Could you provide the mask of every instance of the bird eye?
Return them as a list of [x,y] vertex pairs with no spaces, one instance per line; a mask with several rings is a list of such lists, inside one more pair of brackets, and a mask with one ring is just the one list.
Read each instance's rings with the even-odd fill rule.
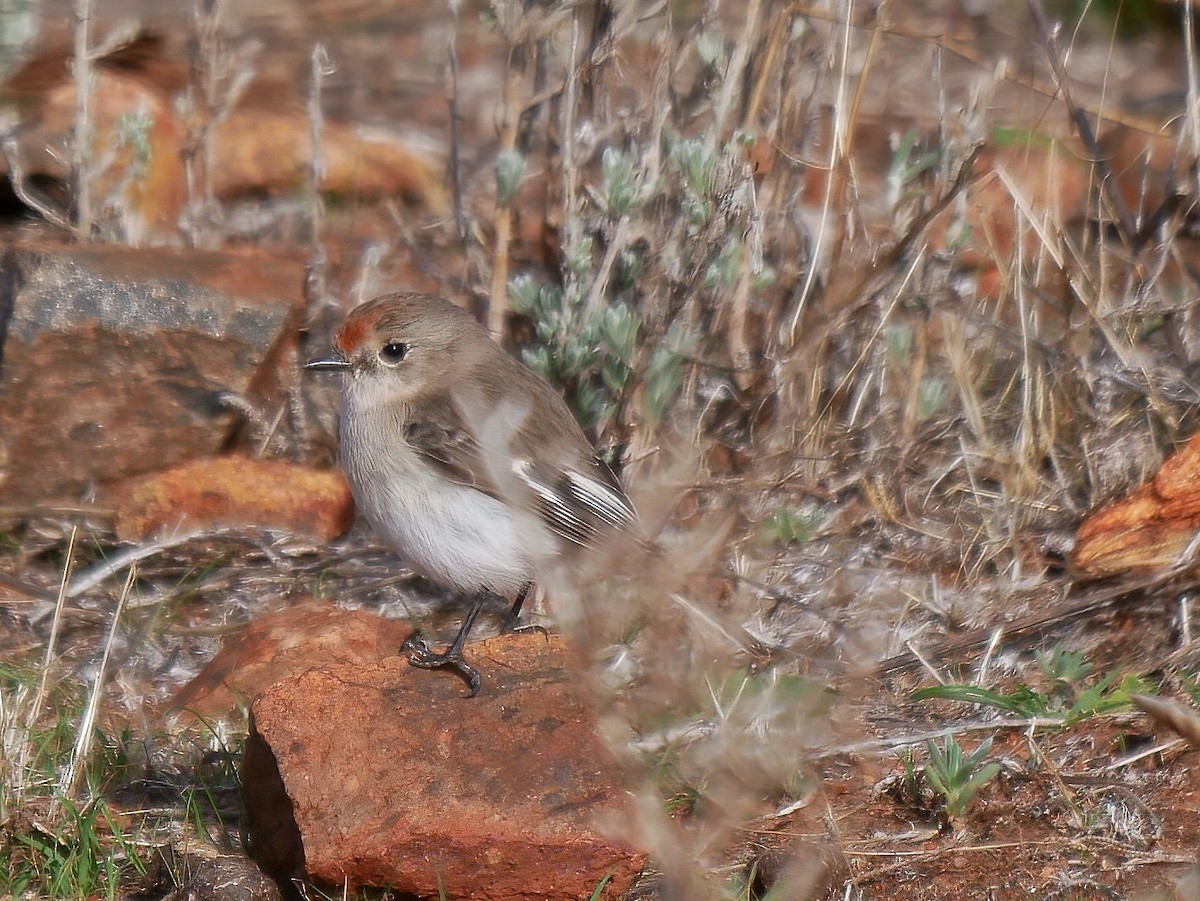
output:
[[381,361],[388,365],[395,365],[402,361],[408,353],[409,347],[407,344],[398,342],[390,342],[381,348],[378,355]]

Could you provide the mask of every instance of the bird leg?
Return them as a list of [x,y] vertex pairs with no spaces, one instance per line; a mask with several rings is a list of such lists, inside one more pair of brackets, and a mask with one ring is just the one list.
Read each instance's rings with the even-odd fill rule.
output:
[[522,607],[532,587],[532,582],[526,582],[520,590],[500,629],[501,634],[523,631],[534,627],[518,625]]
[[[481,677],[477,670],[465,661],[463,650],[475,620],[489,597],[493,597],[494,593],[484,590],[476,595],[452,644],[443,652],[434,652],[417,631],[405,640],[400,650],[409,656],[410,665],[421,668],[434,669],[448,666],[458,671],[467,682],[470,691],[464,696],[468,698],[476,696],[481,689]],[[536,624],[520,625],[519,620],[522,607],[532,587],[532,583],[526,583],[519,592],[501,628],[501,634],[539,631],[544,635],[549,635],[543,626]]]
[[480,591],[475,597],[458,633],[449,648],[440,653],[432,651],[418,632],[414,632],[402,645],[401,650],[408,655],[410,665],[421,668],[434,669],[447,666],[457,670],[467,682],[470,691],[463,697],[471,698],[477,695],[481,687],[481,677],[477,670],[465,661],[463,651],[467,638],[475,620],[491,593],[486,591]]
[[531,581],[523,586],[501,627],[500,634],[519,634],[531,632],[538,632],[548,639],[549,634],[543,625],[535,623],[523,624],[519,622],[521,609],[532,587]]

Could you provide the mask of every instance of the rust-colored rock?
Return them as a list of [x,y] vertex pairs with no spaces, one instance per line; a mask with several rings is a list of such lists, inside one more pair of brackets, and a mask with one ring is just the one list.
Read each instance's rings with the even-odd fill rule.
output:
[[1101,577],[1134,570],[1149,570],[1167,567],[1178,561],[1200,531],[1200,435],[1194,437],[1178,452],[1166,460],[1155,476],[1128,496],[1089,515],[1078,529],[1072,563],[1081,574],[1092,577]]
[[353,523],[354,507],[348,484],[340,471],[320,470],[282,460],[264,460],[235,456],[196,459],[122,486],[116,494],[116,532],[121,540],[138,541],[164,533],[227,527],[248,526],[283,530],[327,542],[345,533]]
[[[155,34],[134,35],[107,55],[94,61],[90,96],[90,193],[100,229],[131,244],[179,237],[179,221],[188,198],[182,149],[187,143],[187,129],[172,103],[172,92],[186,85],[186,66],[162,64],[164,40]],[[70,181],[71,151],[76,118],[76,94],[70,49],[57,46],[32,59],[11,76],[0,95],[17,115],[15,158],[26,179],[36,177],[65,185]],[[0,171],[7,175],[7,161],[0,158]]]
[[301,874],[332,885],[386,886],[399,893],[497,901],[586,898],[611,874],[604,897],[615,897],[628,888],[646,857],[596,831],[596,821],[619,813],[622,803],[617,770],[595,735],[594,720],[586,704],[568,686],[562,644],[540,635],[508,635],[471,645],[468,656],[484,675],[483,693],[472,699],[462,697],[463,683],[451,673],[412,668],[403,658],[390,658],[373,665],[329,667],[274,686],[256,701],[242,770],[252,849],[265,869],[284,880]]
[[[238,107],[215,127],[214,192],[220,197],[230,198],[265,192],[275,194],[293,193],[307,184],[311,165],[310,137],[311,121],[301,104],[279,106],[278,98],[251,97],[256,102]],[[441,215],[449,206],[442,186],[444,162],[427,147],[400,134],[381,128],[359,128],[346,123],[327,122],[321,133],[322,168],[320,191],[358,199],[397,196]]]
[[[93,63],[91,159],[97,161],[90,186],[99,224],[131,244],[181,243],[181,221],[189,196],[183,152],[192,143],[203,144],[192,165],[211,169],[214,196],[227,199],[249,195],[292,193],[308,184],[311,175],[310,118],[296,85],[258,78],[217,121],[204,124],[202,113],[186,124],[176,111],[176,101],[187,86],[186,47],[157,33],[142,32]],[[441,215],[449,208],[441,177],[445,161],[429,144],[394,131],[329,121],[320,132],[321,191],[357,198],[399,197]],[[50,47],[15,72],[0,92],[0,100],[11,104],[18,118],[16,159],[26,179],[37,177],[65,185],[70,181],[70,144],[77,113],[70,47]],[[0,156],[0,174],[8,175],[6,161]],[[211,141],[197,141],[211,127]]]
[[293,679],[312,668],[344,664],[362,665],[394,655],[413,630],[409,624],[364,612],[341,609],[327,602],[313,600],[261,616],[233,635],[202,671],[177,693],[171,706],[181,711],[180,721],[188,721],[197,716],[212,718],[227,714],[280,681]]
[[216,454],[229,444],[240,422],[228,398],[271,412],[279,409],[296,373],[305,276],[303,262],[259,253],[228,253],[45,243],[14,244],[0,249],[0,492],[7,503],[78,496],[94,485],[159,470],[190,458]]

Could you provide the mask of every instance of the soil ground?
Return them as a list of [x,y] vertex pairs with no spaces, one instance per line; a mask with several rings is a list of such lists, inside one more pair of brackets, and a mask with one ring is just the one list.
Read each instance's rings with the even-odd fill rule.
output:
[[[1075,529],[1086,514],[1134,488],[1196,430],[1193,227],[1196,95],[1186,76],[1187,35],[1164,4],[1126,4],[1148,20],[1126,31],[1107,14],[1056,8],[1058,57],[1024,5],[927,2],[865,11],[759,4],[671,8],[597,4],[583,23],[591,69],[571,86],[588,110],[565,129],[557,78],[577,20],[558,8],[464,7],[455,32],[448,10],[354,0],[291,4],[273,0],[222,21],[231,49],[258,42],[255,69],[264,81],[307,86],[318,40],[334,64],[321,95],[329,119],[394,127],[459,157],[461,238],[451,216],[384,202],[329,197],[322,228],[327,296],[314,299],[310,348],[322,348],[348,297],[418,286],[486,307],[497,266],[570,288],[573,277],[644,314],[631,370],[642,380],[587,424],[634,480],[656,449],[648,403],[654,347],[670,345],[670,323],[685,320],[697,334],[675,403],[703,412],[692,492],[672,509],[673,525],[723,519],[726,541],[704,559],[722,578],[687,586],[742,643],[721,659],[755,679],[781,674],[821,685],[835,700],[797,728],[774,706],[742,723],[689,653],[698,626],[680,627],[671,646],[688,687],[627,716],[652,753],[666,817],[636,824],[684,896],[802,898],[1200,898],[1197,750],[1131,705],[1130,692],[1153,692],[1196,706],[1200,665],[1190,626],[1197,576],[1191,567],[1086,579],[1070,565]],[[165,737],[155,711],[247,620],[313,594],[451,630],[456,602],[401,570],[362,527],[334,549],[260,533],[198,540],[146,559],[115,645],[119,673],[104,690],[100,716],[109,768],[102,794],[152,852],[143,875],[124,869],[94,894],[165,897],[179,878],[189,841],[236,849],[236,735]],[[76,572],[99,563],[116,544],[106,512],[59,504],[0,510],[0,650],[5,704],[17,710],[56,627],[55,706],[43,725],[67,749],[120,593],[116,578],[52,615],[73,529]],[[952,816],[927,779],[931,746],[952,736],[969,753],[988,737],[998,772]],[[33,854],[17,837],[45,835],[40,797],[0,818],[0,891],[51,895],[46,862],[31,886],[15,880]],[[604,147],[623,147],[639,172],[669,172],[675,187],[605,219]],[[228,240],[311,252],[312,225],[287,197],[232,200],[271,224]],[[308,433],[288,435],[287,456],[329,461],[334,453],[332,388],[310,385]],[[98,23],[134,16],[179,37],[190,29],[189,12],[127,1],[94,4]],[[1094,159],[1104,153],[1138,224],[1174,190],[1181,199],[1138,243]],[[495,197],[496,158],[516,146],[527,163],[509,218]],[[956,699],[914,700],[913,692],[946,682],[1028,702],[1011,711],[963,690]],[[651,740],[672,704],[708,724],[685,739]],[[711,138],[722,161],[692,179],[678,147]],[[457,47],[459,131],[451,144],[447,98],[449,45]],[[740,91],[727,98],[704,53],[744,68]],[[538,315],[526,309],[510,319],[510,344],[537,344]],[[1064,100],[1063,84],[1100,137],[1089,143]],[[567,372],[560,384],[582,404],[587,377]],[[67,3],[43,3],[45,22],[68,22]],[[771,280],[749,274],[755,253],[765,255]],[[581,172],[574,209],[565,201],[573,165]],[[849,149],[830,138],[852,115]],[[633,897],[660,896],[652,873]],[[988,159],[961,169],[978,143]],[[287,100],[304,116],[304,89]],[[731,159],[758,167],[744,178]]]

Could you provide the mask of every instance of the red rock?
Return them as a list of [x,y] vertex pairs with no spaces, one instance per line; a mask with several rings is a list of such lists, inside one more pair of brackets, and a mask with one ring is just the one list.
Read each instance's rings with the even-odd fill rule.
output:
[[597,739],[592,712],[568,684],[561,641],[538,635],[508,635],[471,645],[468,657],[484,674],[483,692],[472,700],[462,697],[463,683],[451,673],[414,669],[401,657],[370,665],[326,667],[271,687],[255,702],[242,775],[253,852],[266,870],[282,880],[301,875],[336,886],[385,886],[399,893],[497,901],[586,898],[611,874],[604,897],[618,897],[644,865],[645,856],[597,832],[595,822],[622,811],[618,770]]
[[1079,574],[1091,577],[1102,577],[1130,571],[1145,571],[1167,567],[1180,560],[1200,529],[1200,435],[1196,435],[1175,454],[1165,461],[1155,476],[1126,497],[1091,513],[1078,527],[1072,561]]
[[284,530],[325,542],[344,534],[353,523],[355,505],[343,474],[334,470],[320,470],[282,460],[259,460],[236,456],[197,459],[121,486],[116,505],[116,533],[121,540],[138,541],[170,531],[246,526]]
[[[262,193],[287,194],[303,189],[308,182],[311,162],[309,115],[300,104],[280,106],[277,98],[251,98],[254,102],[237,107],[215,127],[214,190],[218,197],[231,198]],[[441,216],[449,208],[440,177],[445,165],[441,155],[403,135],[380,128],[358,128],[345,123],[328,122],[321,134],[322,175],[319,187],[322,192],[361,199],[397,196]]]
[[[164,66],[161,61],[164,41],[155,35],[140,35],[93,62],[91,99],[90,196],[100,230],[131,244],[179,240],[179,222],[188,198],[182,149],[188,142],[187,129],[172,103],[172,93],[187,84],[185,65]],[[49,49],[26,64],[4,85],[2,99],[14,110],[21,126],[16,131],[16,156],[26,179],[34,177],[66,184],[70,181],[71,157],[63,149],[72,145],[77,113],[71,51],[61,46]]]
[[66,497],[73,500],[93,485],[160,470],[187,459],[215,454],[230,445],[240,421],[223,399],[234,395],[261,409],[278,409],[294,378],[304,300],[304,263],[260,253],[226,253],[43,243],[13,244],[0,248],[0,281],[8,285],[0,342],[0,493],[7,503]]
[[291,680],[310,669],[338,664],[363,665],[395,654],[413,629],[409,624],[365,612],[340,609],[328,602],[312,600],[261,616],[230,637],[219,654],[173,698],[172,707],[181,711],[180,720],[187,722],[197,716],[208,718],[223,716],[280,681]]
[[[92,196],[101,224],[130,244],[181,243],[180,221],[188,199],[184,151],[202,128],[201,113],[188,126],[174,109],[187,84],[188,64],[185,43],[144,31],[93,63],[91,159],[104,162],[92,175]],[[205,145],[212,158],[197,153],[194,166],[211,168],[213,194],[224,199],[263,194],[291,194],[305,187],[310,179],[311,122],[304,100],[294,84],[259,77],[249,85],[232,108],[210,124],[212,141]],[[330,121],[321,129],[321,191],[356,198],[399,197],[442,216],[449,208],[442,182],[444,151],[428,140],[418,141],[400,132]],[[71,47],[49,47],[21,67],[0,90],[0,101],[6,101],[18,115],[17,157],[26,180],[35,177],[65,185],[70,181],[69,158],[61,149],[70,145],[77,113]],[[8,174],[4,158],[0,156],[0,174]]]

